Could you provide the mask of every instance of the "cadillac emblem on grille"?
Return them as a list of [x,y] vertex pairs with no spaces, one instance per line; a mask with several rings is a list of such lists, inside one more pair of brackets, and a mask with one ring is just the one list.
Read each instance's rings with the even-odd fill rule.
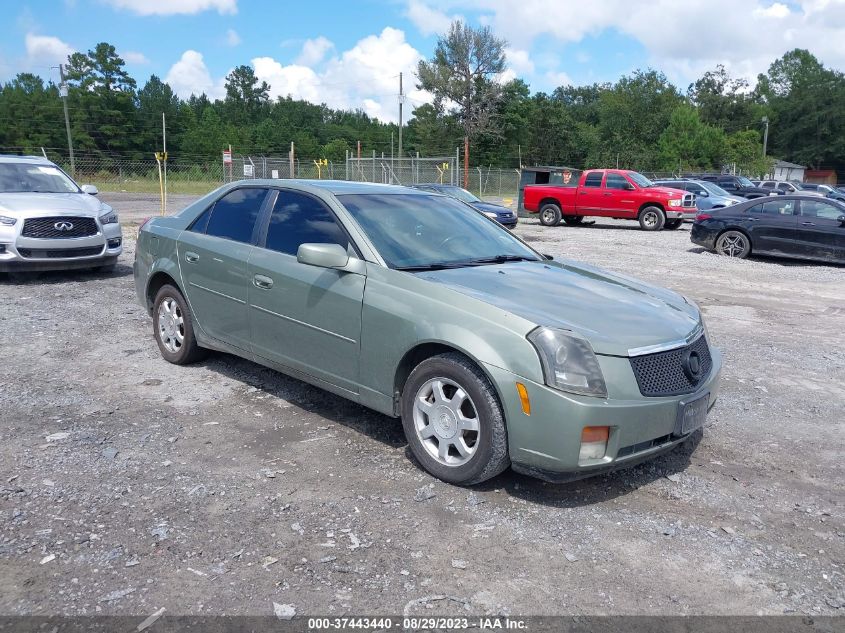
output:
[[71,231],[74,225],[68,221],[59,221],[54,224],[54,228],[60,231]]

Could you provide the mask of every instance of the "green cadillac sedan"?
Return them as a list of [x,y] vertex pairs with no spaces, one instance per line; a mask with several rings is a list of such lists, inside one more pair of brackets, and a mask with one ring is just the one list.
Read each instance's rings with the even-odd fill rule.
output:
[[694,303],[677,293],[573,261],[555,260],[532,249],[498,223],[456,199],[404,187],[339,181],[251,180],[224,185],[173,216],[150,219],[139,230],[134,271],[138,299],[152,316],[154,336],[165,360],[178,364],[194,363],[210,348],[247,358],[401,420],[411,451],[425,470],[448,483],[466,485],[484,481],[509,468],[552,481],[565,481],[624,467],[674,448],[700,430],[717,397],[721,356],[710,344],[700,311]]

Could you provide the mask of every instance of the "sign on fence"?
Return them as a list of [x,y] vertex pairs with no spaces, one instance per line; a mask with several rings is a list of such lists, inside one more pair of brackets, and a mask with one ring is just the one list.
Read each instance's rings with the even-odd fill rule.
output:
[[254,177],[254,167],[253,165],[248,163],[244,163],[243,168],[243,173],[244,177],[246,177],[250,178]]
[[232,163],[232,152],[229,150],[225,150],[222,152],[223,160],[223,164],[226,165],[231,165]]

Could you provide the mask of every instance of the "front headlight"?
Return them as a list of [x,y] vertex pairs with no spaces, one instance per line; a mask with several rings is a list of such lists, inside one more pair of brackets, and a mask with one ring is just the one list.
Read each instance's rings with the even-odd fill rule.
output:
[[114,211],[110,211],[102,215],[100,215],[99,219],[102,225],[105,225],[118,222],[118,216]]
[[485,216],[486,216],[489,218],[496,219],[497,218],[497,214],[492,212],[483,212]]
[[667,204],[671,207],[676,207],[681,206],[683,200],[679,199],[670,199]]
[[7,226],[14,226],[16,223],[17,219],[12,217],[4,216],[0,216],[0,225]]
[[607,388],[596,356],[588,341],[565,331],[543,327],[538,327],[527,336],[537,350],[543,367],[545,383],[549,386],[560,390],[583,395],[607,397]]

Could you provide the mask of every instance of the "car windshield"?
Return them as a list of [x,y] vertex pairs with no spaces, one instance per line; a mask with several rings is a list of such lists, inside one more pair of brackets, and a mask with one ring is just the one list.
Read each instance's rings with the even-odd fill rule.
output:
[[808,191],[809,189],[805,187],[800,183],[795,182],[791,182],[788,184],[791,184],[796,190],[803,191]]
[[705,181],[696,181],[699,185],[707,191],[710,195],[724,197],[731,197],[729,193],[717,185],[711,182]]
[[742,176],[737,176],[737,178],[742,186],[745,187],[752,187],[754,186],[752,182],[747,178]]
[[629,179],[635,182],[639,186],[644,188],[654,186],[654,183],[649,179],[643,175],[637,172],[628,172],[627,175]]
[[539,261],[543,258],[516,238],[502,226],[459,201],[447,197],[415,194],[374,194],[337,195],[338,199],[355,219],[388,265],[393,268],[404,269],[444,268],[522,260]]
[[55,166],[23,163],[0,163],[0,193],[77,193],[81,190],[71,179]]

